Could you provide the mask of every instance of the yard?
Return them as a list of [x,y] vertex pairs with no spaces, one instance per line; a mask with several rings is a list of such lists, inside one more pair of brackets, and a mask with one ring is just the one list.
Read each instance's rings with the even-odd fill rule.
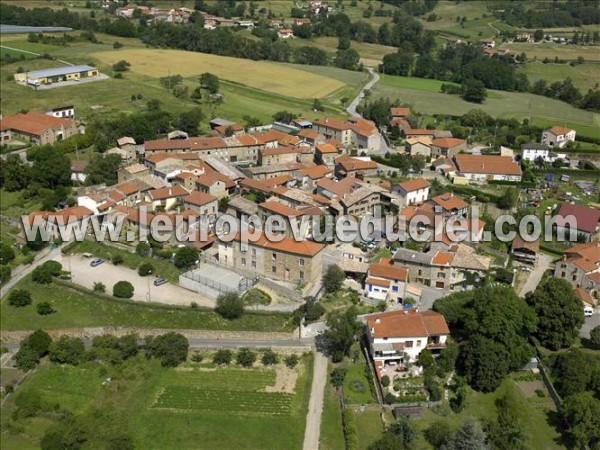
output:
[[[269,314],[257,312],[247,312],[241,318],[231,321],[224,319],[215,312],[198,308],[170,307],[118,299],[106,295],[93,293],[65,282],[55,283],[50,290],[47,286],[37,284],[31,281],[29,276],[17,283],[16,288],[29,290],[33,299],[33,305],[17,308],[8,305],[6,301],[2,302],[0,308],[0,326],[2,330],[20,330],[106,326],[184,329],[267,331],[271,332],[284,331],[292,331],[293,325],[286,314]],[[38,315],[34,305],[41,301],[48,301],[57,312],[44,316]]]
[[376,403],[377,401],[373,392],[372,381],[369,369],[359,344],[357,343],[352,346],[351,356],[342,365],[346,370],[346,374],[343,387],[343,394],[347,404],[354,404],[358,405]]
[[[91,425],[105,419],[113,430],[131,437],[136,448],[152,449],[173,448],[237,448],[242,449],[265,448],[298,448],[302,445],[312,374],[312,357],[307,354],[300,358],[300,364],[294,369],[288,369],[281,363],[271,368],[265,368],[260,365],[247,369],[226,366],[208,370],[197,365],[183,369],[162,368],[156,360],[146,360],[141,354],[117,366],[103,366],[94,362],[76,367],[60,367],[46,362],[18,389],[17,393],[29,391],[37,394],[44,405],[54,405],[75,415],[83,423]],[[15,408],[13,396],[3,408],[2,421],[3,448],[39,448],[39,439],[47,429],[55,423],[54,414],[46,414],[37,418],[12,420],[10,415]],[[105,443],[93,441],[110,434],[108,429],[92,434],[90,445]],[[280,385],[282,376],[291,380],[285,387],[285,392],[273,390]],[[113,379],[108,385],[102,387],[102,381],[109,377]]]

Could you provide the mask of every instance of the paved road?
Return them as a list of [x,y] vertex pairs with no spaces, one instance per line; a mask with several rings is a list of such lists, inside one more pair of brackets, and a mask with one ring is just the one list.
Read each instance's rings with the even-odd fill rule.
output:
[[520,297],[524,297],[528,293],[534,291],[540,282],[545,271],[549,268],[553,258],[551,256],[541,253],[539,257],[538,262],[536,266],[530,274],[520,291],[519,294]]
[[600,308],[596,308],[595,314],[591,317],[586,317],[583,325],[580,331],[580,336],[589,340],[590,336],[590,331],[597,326],[600,326]]
[[[42,56],[40,55],[42,54],[29,51],[19,49],[3,45],[0,45],[0,48],[11,50],[18,52],[29,54],[37,56]],[[73,66],[74,64],[63,60],[57,59],[56,60],[56,61],[64,64],[69,66]]]
[[4,284],[0,290],[0,298],[3,298],[10,289],[19,281],[31,272],[37,267],[47,261],[60,257],[60,248],[56,248],[52,250],[46,249],[37,254],[36,258],[32,264],[18,267],[13,273],[11,279],[5,284]]
[[315,352],[314,368],[310,399],[303,446],[303,450],[317,450],[319,447],[321,418],[322,414],[325,387],[327,380],[327,358],[321,353]]
[[370,81],[366,84],[363,87],[356,96],[346,109],[347,113],[353,116],[357,116],[362,117],[356,110],[356,109],[360,102],[364,97],[364,91],[371,88],[379,81],[380,77],[371,67],[367,67],[367,71],[369,72],[372,77]]

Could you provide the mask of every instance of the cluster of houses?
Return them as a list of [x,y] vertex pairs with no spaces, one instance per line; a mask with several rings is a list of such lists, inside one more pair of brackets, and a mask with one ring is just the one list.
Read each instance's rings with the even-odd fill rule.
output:
[[173,23],[188,23],[189,20],[194,10],[185,7],[167,8],[152,7],[148,6],[131,3],[115,9],[116,16],[121,18],[132,19],[137,15],[146,17],[151,21]]

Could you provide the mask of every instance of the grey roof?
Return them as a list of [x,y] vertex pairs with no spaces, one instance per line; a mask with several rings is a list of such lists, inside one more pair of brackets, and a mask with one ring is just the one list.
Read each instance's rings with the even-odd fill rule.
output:
[[238,180],[246,177],[243,173],[232,164],[228,162],[226,162],[219,158],[211,156],[206,156],[202,158],[207,164],[217,171],[226,176],[234,180]]
[[40,70],[27,72],[27,76],[32,79],[44,77],[48,77],[57,76],[80,72],[84,72],[97,69],[91,66],[87,65],[75,65],[73,66],[68,66],[56,68]]
[[401,261],[407,263],[412,263],[426,265],[430,265],[433,257],[433,255],[403,248],[399,248],[396,252],[393,257],[393,261]]
[[537,143],[525,143],[521,145],[521,149],[523,150],[527,149],[536,150],[546,150],[550,149],[550,147],[546,145]]
[[211,120],[210,119],[210,124],[214,126],[223,126],[232,125],[234,122],[221,118],[215,118]]

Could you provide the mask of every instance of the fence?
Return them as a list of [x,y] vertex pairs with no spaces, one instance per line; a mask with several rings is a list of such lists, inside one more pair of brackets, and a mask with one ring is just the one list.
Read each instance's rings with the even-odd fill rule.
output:
[[559,394],[558,394],[551,381],[544,366],[543,365],[539,357],[536,357],[538,363],[538,367],[544,383],[550,394],[550,395],[555,403],[558,410],[562,409],[562,400]]

